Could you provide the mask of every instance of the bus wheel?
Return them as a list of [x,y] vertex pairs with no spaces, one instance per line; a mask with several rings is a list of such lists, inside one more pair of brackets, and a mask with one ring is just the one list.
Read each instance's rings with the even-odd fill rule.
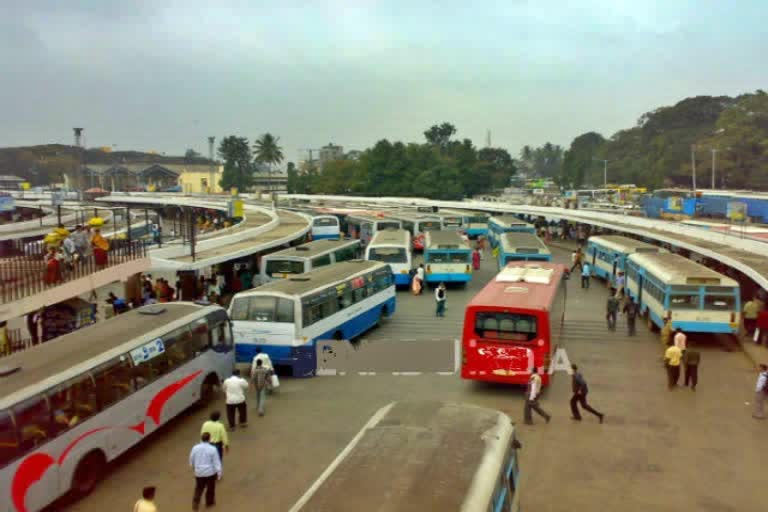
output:
[[200,392],[199,405],[204,407],[211,403],[214,397],[215,392],[215,388],[218,384],[218,377],[214,374],[209,374],[206,378],[201,386]]
[[76,496],[81,497],[85,496],[91,493],[104,475],[107,463],[106,458],[103,452],[97,450],[89,453],[80,461],[74,473],[72,485],[72,491]]

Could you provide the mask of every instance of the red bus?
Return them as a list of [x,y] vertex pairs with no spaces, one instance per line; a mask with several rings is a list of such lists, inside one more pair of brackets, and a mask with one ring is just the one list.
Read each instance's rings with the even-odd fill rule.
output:
[[540,369],[543,385],[548,385],[550,377],[547,371],[554,352],[558,347],[565,314],[566,300],[565,266],[559,264],[520,261],[509,264],[470,301],[465,312],[462,346],[461,378],[515,384],[526,384],[530,377],[530,369],[534,366]]

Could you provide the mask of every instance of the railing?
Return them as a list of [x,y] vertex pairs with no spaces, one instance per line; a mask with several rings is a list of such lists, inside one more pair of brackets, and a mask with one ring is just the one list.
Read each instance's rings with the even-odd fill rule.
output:
[[33,346],[32,339],[30,338],[22,338],[22,329],[9,329],[7,333],[8,335],[8,344],[4,351],[1,347],[0,350],[0,357],[12,354],[13,353],[25,350]]
[[111,240],[106,263],[102,265],[97,265],[92,255],[76,261],[69,263],[64,260],[60,262],[60,278],[52,282],[46,282],[47,264],[45,257],[46,248],[38,244],[27,244],[21,248],[20,254],[0,259],[0,304],[12,302],[44,291],[74,280],[85,277],[98,271],[134,260],[147,257],[147,253],[144,241]]

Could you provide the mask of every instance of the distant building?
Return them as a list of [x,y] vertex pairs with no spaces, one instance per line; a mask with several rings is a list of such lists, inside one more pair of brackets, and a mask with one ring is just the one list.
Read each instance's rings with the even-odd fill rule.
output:
[[84,168],[82,177],[86,188],[98,187],[110,191],[161,191],[170,190],[188,193],[214,193],[223,191],[219,185],[224,166],[218,164],[178,164],[156,163],[122,163],[118,164],[89,164]]
[[321,168],[324,163],[335,160],[339,160],[344,159],[344,155],[343,146],[338,146],[331,143],[325,146],[320,148],[319,155],[320,162]]

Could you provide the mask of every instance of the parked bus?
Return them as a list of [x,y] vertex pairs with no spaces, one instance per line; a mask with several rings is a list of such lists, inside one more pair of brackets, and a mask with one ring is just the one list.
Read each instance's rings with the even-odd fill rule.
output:
[[519,467],[518,450],[521,446],[516,437],[514,427],[508,415],[493,409],[456,403],[416,402],[396,402],[379,409],[347,446],[288,512],[331,511],[335,512],[386,511],[416,512],[427,511],[495,512],[519,512]]
[[313,217],[312,222],[311,235],[313,240],[328,239],[339,239],[341,231],[339,218],[334,215],[318,215]]
[[464,225],[464,214],[457,212],[447,212],[443,209],[440,214],[441,221],[443,230],[461,230]]
[[517,218],[511,215],[505,215],[503,216],[494,216],[489,218],[488,223],[488,236],[493,248],[498,247],[502,233],[513,232],[525,232],[535,234],[536,232],[535,226]]
[[355,260],[328,266],[236,294],[229,306],[235,339],[236,363],[250,364],[258,349],[267,354],[278,369],[286,369],[294,376],[306,377],[314,375],[316,368],[315,341],[331,339],[351,339],[365,332],[396,311],[395,288],[390,265],[379,262]]
[[550,251],[538,236],[530,233],[522,232],[508,232],[501,235],[497,261],[499,269],[503,268],[509,263],[516,261],[551,261],[552,257]]
[[548,385],[550,378],[548,371],[551,359],[560,342],[562,328],[565,317],[567,298],[566,292],[565,269],[564,265],[542,262],[532,263],[516,262],[508,265],[472,299],[466,308],[463,328],[461,377],[465,379],[488,381],[513,384],[524,384],[529,381],[531,367],[540,368],[543,385]]
[[379,261],[390,265],[393,273],[395,285],[400,286],[409,286],[411,282],[412,257],[411,248],[411,236],[409,232],[405,230],[388,230],[377,232],[366,248],[365,255],[365,259],[369,261]]
[[0,490],[0,511],[38,511],[70,491],[76,495],[87,495],[106,474],[108,464],[194,403],[211,398],[216,385],[231,374],[234,362],[230,324],[225,310],[217,306],[172,302],[139,308],[4,358],[0,375]]
[[425,268],[425,279],[427,283],[437,284],[443,282],[447,283],[456,282],[465,284],[471,280],[472,274],[472,252],[468,243],[457,231],[428,231],[425,236],[424,262]]
[[475,239],[481,236],[488,236],[488,225],[489,215],[487,214],[473,212],[465,216],[464,221],[465,232],[470,239]]
[[383,214],[374,215],[359,213],[361,214],[348,215],[346,218],[350,237],[361,241],[363,245],[367,244],[378,231],[386,229],[402,229],[402,223],[398,220],[390,218],[385,218]]
[[586,254],[587,259],[591,264],[593,274],[605,280],[609,285],[613,286],[620,271],[626,273],[626,263],[629,256],[635,253],[645,253],[666,252],[665,250],[657,246],[630,238],[616,235],[605,235],[603,236],[593,236],[588,239]]
[[321,267],[341,262],[361,258],[362,248],[360,240],[333,240],[328,239],[313,241],[266,255],[261,260],[261,282],[265,283],[277,279],[287,278],[293,275],[302,274]]
[[627,263],[626,288],[630,296],[639,304],[641,313],[647,315],[649,328],[662,327],[666,318],[671,318],[673,328],[680,328],[687,332],[720,333],[738,333],[741,319],[740,288],[736,281],[682,256],[669,253],[636,253],[629,256]]
[[418,251],[423,251],[424,247],[424,234],[429,231],[441,230],[441,218],[434,216],[417,214],[397,213],[388,217],[401,221],[403,230],[404,229],[411,233],[413,250]]

